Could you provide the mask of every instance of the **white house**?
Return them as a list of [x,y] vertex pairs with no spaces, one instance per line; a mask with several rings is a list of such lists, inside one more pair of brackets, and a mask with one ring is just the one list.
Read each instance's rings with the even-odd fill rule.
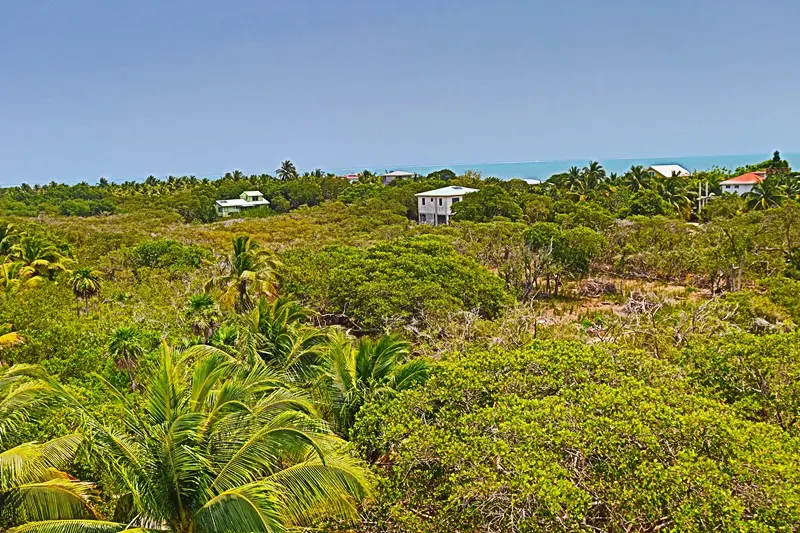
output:
[[649,167],[648,172],[651,176],[665,178],[669,178],[675,175],[682,177],[691,177],[691,172],[679,165],[675,164],[670,164],[668,165],[654,165]]
[[436,226],[440,225],[449,224],[450,218],[452,214],[452,206],[463,199],[464,195],[478,191],[475,189],[457,186],[450,186],[416,194],[418,202],[419,223],[432,225]]
[[514,179],[519,179],[529,185],[540,185],[544,182],[543,181],[533,178],[516,178]]
[[415,174],[398,170],[397,170],[381,175],[383,185],[387,185],[396,179],[400,179],[409,178],[415,176]]
[[260,191],[244,191],[238,199],[220,200],[215,201],[218,216],[226,217],[233,213],[237,213],[245,208],[263,206],[269,205],[269,201],[266,200]]
[[730,193],[740,195],[742,195],[750,191],[756,185],[762,182],[766,179],[766,173],[762,172],[751,172],[721,182],[720,185],[723,193]]

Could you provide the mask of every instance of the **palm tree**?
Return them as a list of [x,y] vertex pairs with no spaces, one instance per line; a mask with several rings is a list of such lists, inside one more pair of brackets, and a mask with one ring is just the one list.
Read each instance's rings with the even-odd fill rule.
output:
[[212,278],[206,285],[206,292],[217,286],[224,291],[222,301],[241,312],[251,309],[256,298],[261,297],[273,297],[277,291],[277,281],[276,270],[278,263],[270,252],[263,249],[248,236],[238,236],[233,239],[232,246],[232,252],[227,259],[225,267],[227,272],[223,275]]
[[689,189],[687,179],[676,172],[673,172],[672,176],[659,182],[659,192],[663,199],[669,203],[685,220],[691,219],[693,202],[692,201],[693,194]]
[[297,177],[298,173],[296,167],[290,160],[282,161],[280,168],[276,170],[276,173],[280,179],[286,181]]
[[19,235],[14,224],[7,222],[0,222],[0,256],[7,257],[11,251],[14,244],[18,241]]
[[136,390],[138,385],[135,379],[135,371],[139,364],[140,359],[144,356],[144,349],[142,345],[139,333],[133,328],[129,327],[120,327],[114,331],[109,340],[108,351],[111,356],[114,357],[117,368],[124,371],[129,375],[131,390]]
[[18,272],[18,278],[32,284],[45,279],[52,280],[58,273],[65,272],[70,261],[56,246],[40,237],[33,235],[25,235],[11,249],[10,257],[15,262],[19,262],[21,266]]
[[44,408],[54,405],[57,399],[56,392],[48,383],[49,378],[41,367],[30,365],[17,365],[9,368],[0,367],[0,530],[25,522],[55,519],[76,519],[91,518],[95,515],[91,505],[93,494],[91,485],[71,479],[63,471],[72,461],[83,438],[78,434],[64,436],[44,443],[27,442],[5,450],[4,443],[9,432],[23,423],[31,421],[44,412]]
[[621,185],[628,187],[631,191],[635,192],[649,187],[652,178],[642,166],[632,166],[630,170],[620,178]]
[[[89,307],[89,300],[100,292],[101,287],[100,278],[103,272],[90,268],[81,268],[74,271],[69,278],[69,283],[75,296],[78,301],[83,300],[84,304],[84,312],[88,315]],[[78,315],[80,315],[80,306],[78,306]]]
[[342,435],[347,436],[355,421],[357,413],[366,402],[384,395],[391,395],[426,381],[429,367],[425,360],[415,359],[406,363],[401,363],[409,354],[409,344],[395,336],[383,336],[377,342],[365,337],[357,343],[339,330],[331,334],[331,339],[327,350],[323,352],[322,359],[317,368],[319,375],[314,386],[315,392],[337,431]]
[[784,189],[775,181],[769,178],[756,185],[749,191],[743,195],[748,210],[763,210],[781,205],[787,197]]
[[119,403],[125,429],[122,433],[111,427],[63,390],[72,407],[81,413],[93,438],[94,450],[108,470],[108,478],[119,496],[112,520],[50,520],[25,524],[18,532],[81,532],[158,531],[179,533],[280,532],[299,530],[321,519],[349,519],[357,517],[357,503],[371,492],[367,470],[344,453],[343,441],[326,431],[324,423],[312,415],[310,401],[286,388],[279,377],[262,365],[246,367],[220,350],[204,345],[191,347],[180,357],[164,344],[160,354],[160,364],[137,406],[130,405],[124,395],[106,383],[109,392]]
[[210,295],[205,293],[191,296],[189,300],[189,304],[186,315],[190,322],[193,333],[203,338],[203,342],[207,343],[209,339],[214,333],[218,326],[221,319],[221,315],[218,307]]
[[258,356],[272,368],[295,375],[303,374],[317,359],[319,347],[327,338],[319,329],[305,326],[312,312],[295,301],[284,298],[280,298],[271,303],[264,298],[260,298],[257,304],[245,319],[248,335],[248,345],[251,356]]

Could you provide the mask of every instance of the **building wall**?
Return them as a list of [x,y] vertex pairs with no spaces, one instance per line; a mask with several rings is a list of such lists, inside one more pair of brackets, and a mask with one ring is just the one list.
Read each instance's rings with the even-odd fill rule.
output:
[[432,225],[436,225],[449,224],[450,218],[452,214],[452,205],[460,200],[464,197],[418,197],[418,204],[419,222]]
[[722,193],[731,193],[739,195],[745,194],[751,190],[755,186],[752,184],[739,184],[735,185],[722,185]]

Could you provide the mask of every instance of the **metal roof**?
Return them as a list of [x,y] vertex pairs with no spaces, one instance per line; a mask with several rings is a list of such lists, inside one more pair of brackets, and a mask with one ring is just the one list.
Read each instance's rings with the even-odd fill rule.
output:
[[417,197],[450,197],[461,196],[469,193],[476,192],[479,190],[470,188],[458,186],[449,186],[443,188],[422,192],[415,195]]
[[673,173],[679,176],[684,177],[690,177],[691,173],[686,169],[680,165],[674,164],[670,164],[666,165],[653,165],[648,168],[652,170],[665,177],[672,177]]

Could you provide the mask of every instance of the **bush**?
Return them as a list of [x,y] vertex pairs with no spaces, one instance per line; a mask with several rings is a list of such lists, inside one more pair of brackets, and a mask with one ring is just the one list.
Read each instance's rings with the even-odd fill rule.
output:
[[125,265],[133,269],[144,267],[155,268],[199,268],[204,261],[211,260],[212,255],[208,249],[193,245],[188,245],[169,239],[160,239],[152,241],[145,241],[130,249],[125,250],[124,255]]
[[370,519],[386,530],[426,532],[486,530],[489,520],[493,531],[652,531],[663,528],[676,531],[752,531],[791,530],[800,518],[800,454],[800,443],[775,426],[743,420],[721,402],[693,394],[680,369],[638,351],[621,351],[563,342],[539,343],[520,351],[475,351],[443,360],[435,369],[425,388],[403,393],[392,401],[371,403],[363,410],[355,431],[355,443],[362,453],[374,459],[383,457],[392,465],[384,470],[380,496]]

